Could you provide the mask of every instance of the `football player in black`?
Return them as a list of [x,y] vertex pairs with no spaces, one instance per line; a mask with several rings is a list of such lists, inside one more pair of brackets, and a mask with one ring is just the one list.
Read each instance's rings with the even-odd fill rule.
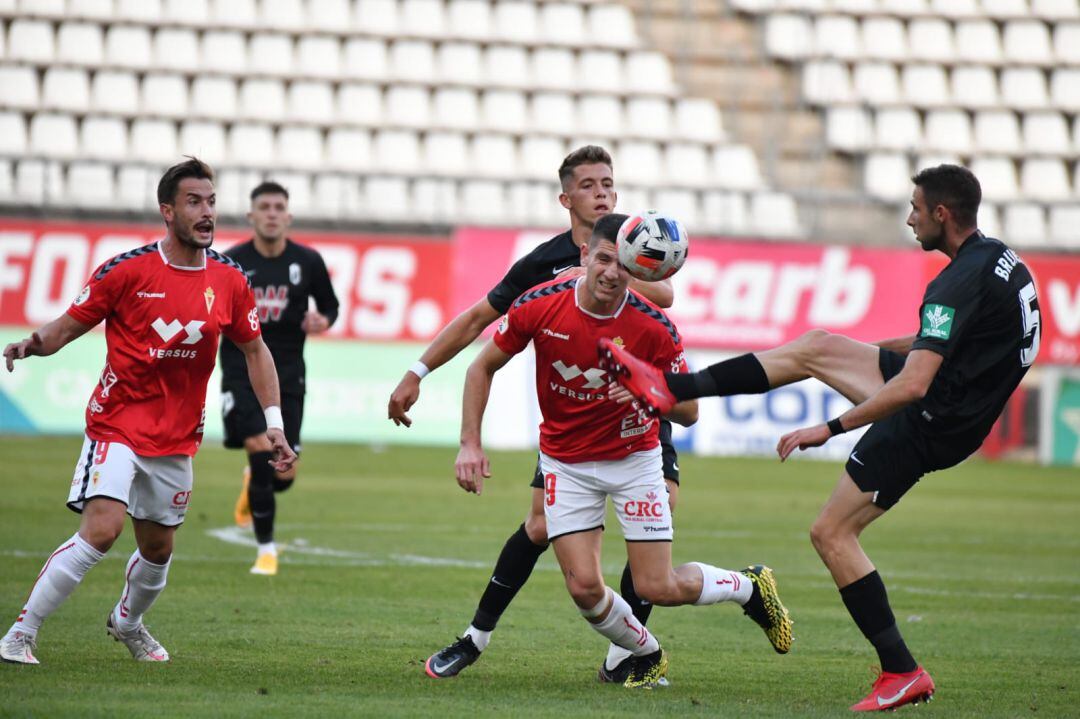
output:
[[[303,416],[306,370],[303,353],[306,336],[326,331],[337,318],[339,304],[322,257],[314,250],[289,240],[287,234],[292,218],[288,210],[288,190],[275,182],[264,182],[252,190],[249,218],[255,232],[252,239],[231,248],[225,252],[242,266],[253,288],[262,326],[263,337],[273,356],[281,390],[281,406],[286,438],[298,455],[301,449],[300,433]],[[278,473],[267,463],[271,450],[265,438],[265,419],[249,383],[244,358],[235,345],[224,338],[221,345],[222,405],[226,447],[246,449],[249,461],[244,473],[244,485],[235,509],[237,525],[253,526],[259,550],[251,573],[274,576],[278,570],[277,550],[272,537],[276,510],[275,493],[289,489],[296,476],[296,464],[288,472]],[[314,298],[316,310],[309,309],[309,298]]]
[[954,466],[971,455],[980,446],[1038,353],[1041,333],[1039,303],[1031,273],[1013,250],[977,230],[977,211],[982,196],[978,180],[968,169],[953,165],[941,165],[916,173],[908,223],[924,251],[942,251],[951,261],[928,286],[921,303],[916,334],[871,345],[817,329],[778,349],[740,356],[689,375],[661,374],[614,345],[601,348],[602,362],[633,395],[661,414],[670,403],[698,397],[759,393],[813,376],[847,397],[856,406],[827,423],[791,432],[781,438],[776,449],[782,461],[795,450],[823,445],[833,435],[870,425],[848,458],[843,475],[811,528],[812,544],[831,573],[852,619],[878,652],[882,670],[869,695],[850,708],[856,711],[878,711],[929,698],[935,690],[933,681],[908,650],[895,621],[881,577],[859,543],[860,533],[898,501],[924,474]]
[[[567,155],[558,171],[562,191],[558,200],[569,212],[571,228],[540,245],[519,260],[487,295],[449,323],[438,335],[420,358],[404,376],[389,399],[388,415],[397,425],[411,426],[407,412],[418,399],[421,379],[429,372],[446,363],[481,335],[484,329],[506,312],[514,300],[530,287],[554,278],[580,273],[581,246],[587,242],[597,219],[613,211],[618,197],[614,185],[612,158],[604,148],[586,145]],[[538,469],[532,480],[532,503],[525,522],[507,539],[471,623],[463,637],[432,656],[426,664],[429,675],[441,678],[452,677],[474,662],[485,648],[499,618],[528,579],[540,555],[549,548],[543,505],[543,478]],[[679,477],[676,452],[671,444],[671,425],[664,421],[661,430],[665,477],[672,509],[676,503]],[[630,671],[629,652],[613,644],[601,673],[606,680],[623,682]],[[653,283],[632,280],[633,289],[665,309],[672,304],[673,291],[669,280]],[[652,608],[635,595],[627,563],[619,590],[643,624]]]

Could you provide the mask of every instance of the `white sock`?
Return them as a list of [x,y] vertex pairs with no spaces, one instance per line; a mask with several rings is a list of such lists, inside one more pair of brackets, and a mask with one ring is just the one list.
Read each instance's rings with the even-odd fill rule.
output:
[[631,651],[611,642],[605,662],[605,667],[609,670],[614,670],[619,664],[632,655]]
[[35,636],[43,621],[69,596],[85,575],[104,555],[87,542],[77,533],[57,548],[44,565],[18,618],[8,632],[20,631],[30,636]]
[[734,601],[743,606],[750,599],[753,589],[753,583],[743,574],[701,563],[693,562],[702,572],[703,585],[701,594],[695,605],[709,605],[727,601]]
[[276,554],[277,552],[275,543],[273,541],[266,543],[258,543],[257,556],[261,557],[266,554]]
[[492,632],[477,629],[476,627],[470,624],[463,636],[471,637],[476,648],[482,652],[488,646]]
[[143,616],[164,589],[171,559],[162,565],[150,563],[136,549],[126,566],[125,575],[125,585],[120,601],[114,609],[114,621],[118,630],[125,634],[134,630],[141,624]]
[[590,623],[591,627],[612,642],[628,650],[636,656],[644,656],[657,651],[660,647],[658,641],[634,616],[627,602],[610,588],[606,588],[607,596],[594,608],[580,611],[587,618],[601,615],[610,598],[611,607],[606,618],[600,623]]

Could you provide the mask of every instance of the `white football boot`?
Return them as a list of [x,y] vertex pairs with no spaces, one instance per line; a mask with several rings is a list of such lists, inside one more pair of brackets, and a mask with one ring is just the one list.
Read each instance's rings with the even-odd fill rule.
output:
[[130,633],[122,633],[115,625],[112,611],[110,611],[106,626],[108,634],[128,648],[135,660],[150,662],[169,662],[170,656],[165,649],[147,630],[144,624],[140,623],[136,630]]
[[31,636],[20,631],[13,631],[4,636],[0,641],[0,658],[5,662],[12,663],[36,665],[40,663],[32,653],[36,648],[36,639]]

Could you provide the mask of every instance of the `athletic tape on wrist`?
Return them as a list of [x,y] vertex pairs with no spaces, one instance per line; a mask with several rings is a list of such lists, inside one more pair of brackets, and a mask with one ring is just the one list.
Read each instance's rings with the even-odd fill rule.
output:
[[279,406],[269,406],[264,409],[264,413],[267,429],[267,430],[274,429],[283,430],[284,428],[281,410]]
[[413,372],[419,379],[423,379],[426,375],[430,373],[430,370],[422,361],[418,360],[411,366],[409,371]]
[[827,425],[830,431],[833,436],[845,433],[847,430],[843,427],[839,417],[827,421]]

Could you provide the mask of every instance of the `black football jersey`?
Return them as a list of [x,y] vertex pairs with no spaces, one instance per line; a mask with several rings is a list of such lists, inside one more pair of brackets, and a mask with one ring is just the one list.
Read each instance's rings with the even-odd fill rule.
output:
[[[303,352],[306,334],[300,327],[309,306],[309,298],[314,298],[317,309],[333,324],[337,317],[339,304],[323,259],[315,250],[286,239],[286,248],[278,257],[265,257],[256,250],[253,239],[237,245],[224,252],[240,264],[253,288],[262,328],[262,335],[274,358],[283,394],[292,391],[303,391],[305,371]],[[223,340],[221,350],[221,363],[224,383],[247,382],[247,365],[242,353],[231,341]]]
[[933,351],[943,356],[943,362],[925,397],[916,404],[916,409],[929,424],[930,432],[977,444],[984,439],[1038,353],[1041,334],[1039,303],[1031,274],[1018,255],[999,240],[988,238],[977,231],[966,240],[952,260],[927,287],[919,312],[920,326],[913,348]]
[[566,269],[580,266],[580,249],[574,242],[569,230],[539,245],[515,263],[503,278],[487,295],[488,302],[501,314],[505,314],[515,299],[531,287],[553,279]]

